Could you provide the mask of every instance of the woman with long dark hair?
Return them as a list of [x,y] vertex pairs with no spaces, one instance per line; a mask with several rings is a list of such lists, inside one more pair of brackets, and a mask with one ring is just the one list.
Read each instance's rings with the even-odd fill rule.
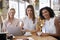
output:
[[35,31],[36,27],[37,20],[35,16],[34,9],[35,8],[31,5],[28,5],[26,9],[26,16],[23,20],[23,25],[24,23],[23,27],[25,31],[33,32],[37,31],[36,30]]

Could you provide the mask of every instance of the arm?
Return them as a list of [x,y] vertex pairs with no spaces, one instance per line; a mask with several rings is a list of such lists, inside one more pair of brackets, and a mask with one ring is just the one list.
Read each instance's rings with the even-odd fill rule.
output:
[[56,32],[56,36],[60,36],[60,20],[57,16],[55,20]]
[[20,26],[21,32],[23,29],[24,23],[22,22],[21,21]]
[[57,34],[53,34],[47,33],[42,33],[41,36],[52,36],[56,37],[60,35]]
[[6,32],[6,27],[7,27],[5,22],[3,20],[3,23],[2,32]]
[[24,23],[22,23],[21,26],[21,31],[32,32],[36,32],[36,30],[31,30],[33,31],[25,29],[24,31],[23,25],[24,27]]

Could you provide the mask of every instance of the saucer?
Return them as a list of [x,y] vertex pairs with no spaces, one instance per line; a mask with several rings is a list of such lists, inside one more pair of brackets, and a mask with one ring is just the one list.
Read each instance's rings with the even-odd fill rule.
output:
[[30,36],[33,35],[29,32],[27,32],[23,35],[26,36]]
[[42,33],[43,32],[37,32],[37,34],[39,37]]

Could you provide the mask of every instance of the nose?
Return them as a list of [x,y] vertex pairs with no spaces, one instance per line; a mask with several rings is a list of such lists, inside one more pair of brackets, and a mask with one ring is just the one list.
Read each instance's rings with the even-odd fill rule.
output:
[[28,12],[31,13],[31,11]]

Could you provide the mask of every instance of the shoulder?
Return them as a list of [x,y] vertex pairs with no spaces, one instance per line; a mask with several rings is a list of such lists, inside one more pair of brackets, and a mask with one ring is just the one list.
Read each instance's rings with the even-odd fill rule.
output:
[[28,16],[26,16],[22,19],[24,20],[28,19]]
[[25,17],[21,20],[23,21],[27,21],[28,19],[28,17]]
[[56,27],[60,27],[60,20],[57,16],[54,21],[54,23]]
[[60,21],[59,17],[55,17],[55,21],[54,19],[55,22],[60,22]]
[[24,17],[23,20],[26,20],[27,18],[28,17]]

